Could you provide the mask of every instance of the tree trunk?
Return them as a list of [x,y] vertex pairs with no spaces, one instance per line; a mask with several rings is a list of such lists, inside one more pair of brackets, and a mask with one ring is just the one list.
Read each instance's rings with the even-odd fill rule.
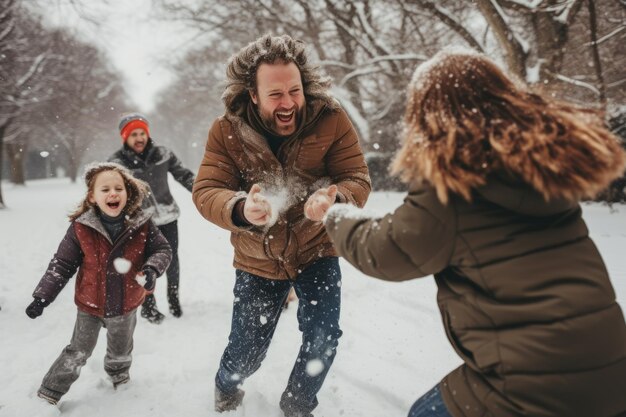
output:
[[76,147],[72,144],[68,157],[68,170],[67,174],[70,178],[72,183],[75,183],[77,178],[78,172],[78,160],[79,158],[76,151]]
[[[532,17],[532,22],[536,36],[536,45],[537,57],[541,65],[539,72],[539,82],[544,84],[550,84],[554,82],[556,77],[560,72],[562,67],[565,50],[565,46],[568,40],[568,34],[569,28],[580,8],[582,4],[581,0],[572,0],[574,2],[569,11],[566,19],[557,19],[554,12],[547,7],[545,11],[537,11]],[[557,4],[555,0],[551,0],[548,5],[553,7]]]
[[589,14],[590,28],[591,47],[595,72],[598,83],[599,99],[603,110],[606,111],[607,105],[606,88],[599,51],[597,35],[598,30],[597,25],[597,18],[594,0],[588,0],[587,2]]
[[17,185],[25,185],[24,164],[24,153],[23,146],[18,143],[11,143],[6,145],[7,152],[7,156],[9,161],[11,174],[11,182]]
[[3,154],[4,146],[4,135],[8,126],[8,123],[6,123],[0,126],[0,209],[2,209],[6,207],[3,200],[2,191],[2,185],[3,166],[4,152]]
[[[350,25],[356,11],[353,9],[341,12],[332,1],[326,1],[326,5],[329,10],[336,19],[335,25],[343,50],[343,62],[350,65],[355,65],[356,49],[352,37],[341,24],[336,22],[342,22],[346,25]],[[364,114],[364,110],[360,98],[359,85],[355,79],[351,79],[346,82],[344,86],[345,90],[350,94],[350,101],[357,109],[360,114]]]
[[505,52],[505,59],[509,70],[522,80],[526,80],[526,67],[527,53],[516,37],[511,27],[507,23],[504,18],[500,13],[500,9],[490,0],[475,0],[476,3],[481,13],[491,28],[499,44]]

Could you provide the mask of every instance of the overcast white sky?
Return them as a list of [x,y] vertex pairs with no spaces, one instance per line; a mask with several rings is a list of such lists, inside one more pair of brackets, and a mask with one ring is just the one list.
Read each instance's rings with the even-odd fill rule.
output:
[[102,47],[114,66],[124,74],[126,90],[138,106],[139,111],[148,112],[153,108],[155,94],[172,80],[172,75],[167,68],[167,64],[173,62],[173,57],[187,49],[194,34],[175,23],[157,20],[152,11],[152,0],[84,0],[72,6],[69,0],[39,0],[34,2],[43,12],[47,20],[54,24],[74,28],[81,35]]

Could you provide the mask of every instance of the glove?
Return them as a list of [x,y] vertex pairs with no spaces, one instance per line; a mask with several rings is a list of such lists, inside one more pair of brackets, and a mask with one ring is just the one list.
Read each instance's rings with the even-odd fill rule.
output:
[[47,301],[37,297],[34,297],[34,299],[26,309],[26,313],[32,320],[42,315],[44,308],[49,305],[49,301]]
[[151,268],[144,268],[143,271],[145,277],[145,281],[144,288],[148,291],[152,291],[155,289],[156,281],[156,272]]

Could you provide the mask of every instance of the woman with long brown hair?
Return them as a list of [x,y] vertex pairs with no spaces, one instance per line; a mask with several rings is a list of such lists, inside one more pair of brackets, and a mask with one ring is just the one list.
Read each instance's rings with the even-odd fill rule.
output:
[[626,326],[604,263],[587,230],[578,200],[595,195],[623,173],[626,157],[616,138],[605,128],[595,112],[546,98],[507,76],[496,64],[480,53],[451,51],[441,52],[417,69],[408,90],[404,141],[391,169],[410,185],[404,204],[383,218],[369,219],[345,205],[335,205],[328,213],[324,224],[339,253],[365,274],[395,282],[434,274],[438,288],[438,303],[448,339],[464,362],[415,403],[408,416],[487,416],[510,417],[525,416],[612,417],[626,414]]

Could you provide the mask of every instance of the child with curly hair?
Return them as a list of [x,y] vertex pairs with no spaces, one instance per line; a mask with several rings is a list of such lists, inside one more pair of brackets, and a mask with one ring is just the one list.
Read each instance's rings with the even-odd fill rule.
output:
[[88,168],[85,177],[87,188],[86,196],[75,212],[70,215],[71,225],[33,294],[34,299],[25,312],[32,319],[41,315],[44,309],[53,301],[77,270],[75,297],[78,313],[72,338],[45,376],[37,395],[53,404],[57,403],[79,376],[80,370],[94,350],[101,327],[107,328],[107,351],[104,361],[104,367],[114,386],[128,382],[137,309],[154,289],[156,280],[166,269],[173,255],[169,244],[147,214],[140,209],[147,187],[142,181],[135,179],[127,169],[115,163],[99,163]]

